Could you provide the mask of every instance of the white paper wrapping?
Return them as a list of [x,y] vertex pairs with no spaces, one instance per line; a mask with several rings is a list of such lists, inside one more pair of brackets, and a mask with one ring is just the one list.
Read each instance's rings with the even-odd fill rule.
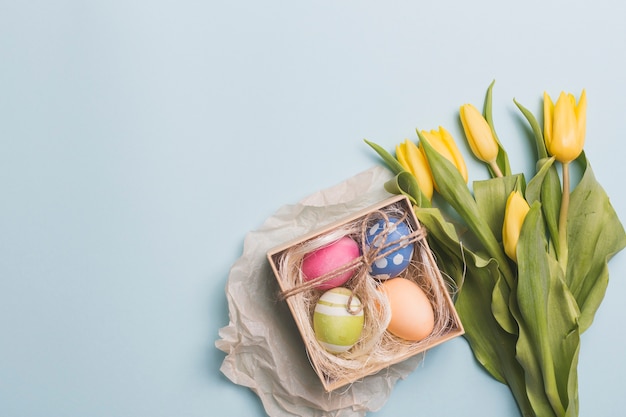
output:
[[229,325],[220,329],[216,347],[227,353],[220,370],[233,382],[250,388],[259,396],[269,416],[332,416],[341,417],[364,416],[367,412],[381,409],[398,379],[406,377],[419,363],[424,355],[418,355],[350,385],[329,393],[325,392],[307,357],[305,347],[286,303],[278,299],[279,288],[266,257],[268,250],[355,212],[391,196],[383,189],[383,185],[392,175],[384,167],[374,167],[328,189],[310,195],[297,204],[282,207],[257,230],[251,232],[245,237],[243,254],[232,266],[226,287],[229,310]]

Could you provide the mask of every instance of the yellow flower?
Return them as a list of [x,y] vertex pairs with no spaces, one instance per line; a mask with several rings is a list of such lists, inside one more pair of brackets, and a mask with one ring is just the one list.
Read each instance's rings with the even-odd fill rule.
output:
[[494,137],[490,126],[480,112],[472,104],[464,104],[460,109],[460,116],[464,131],[471,149],[475,156],[484,162],[491,163],[495,162],[498,155],[499,147]]
[[[468,172],[463,158],[450,133],[442,127],[440,125],[439,130],[423,131],[420,132],[432,147],[440,154],[451,162],[458,170],[467,184],[468,180]],[[424,151],[420,144],[420,149],[424,154]]]
[[506,254],[517,263],[517,246],[522,226],[525,218],[530,209],[529,205],[522,195],[519,191],[513,191],[509,196],[506,203],[502,232],[504,249]]
[[428,200],[432,200],[433,190],[433,179],[426,159],[415,143],[406,139],[404,142],[396,146],[396,155],[399,163],[403,166],[405,170],[411,173],[416,179],[421,191]]
[[572,161],[578,157],[582,151],[585,139],[586,119],[586,94],[584,89],[577,105],[575,98],[572,94],[567,94],[562,91],[555,105],[553,103],[548,94],[544,92],[544,137],[547,150],[552,155],[559,161],[563,163],[567,163]]

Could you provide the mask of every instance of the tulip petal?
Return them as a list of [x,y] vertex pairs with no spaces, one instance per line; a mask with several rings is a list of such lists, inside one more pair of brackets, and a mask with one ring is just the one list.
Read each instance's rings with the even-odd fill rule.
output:
[[450,161],[457,169],[461,174],[466,184],[468,180],[468,172],[463,158],[450,133],[444,128],[440,126],[439,130],[423,131],[419,132],[428,140],[430,145],[441,155]]
[[460,172],[466,183],[468,182],[468,173],[466,165],[463,157],[455,142],[451,134],[444,128],[440,126],[439,128],[440,136],[448,151],[451,156],[451,160]]
[[505,252],[510,258],[517,262],[517,247],[520,234],[524,220],[530,208],[527,202],[519,191],[514,191],[509,196],[506,203],[502,232],[503,244]]
[[403,143],[396,145],[396,157],[397,161],[401,164],[404,169],[408,171],[410,170],[409,167],[407,159],[405,154],[404,143]]
[[499,148],[493,136],[490,126],[480,112],[472,104],[464,104],[460,109],[460,117],[465,134],[469,145],[474,155],[479,159],[485,162],[494,162],[497,157]]
[[424,156],[415,143],[407,140],[405,146],[406,157],[412,173],[416,178],[421,190],[428,199],[431,200],[433,195],[433,181],[428,164]]
[[584,143],[586,131],[586,112],[587,104],[586,93],[584,89],[583,89],[577,106],[576,106],[575,110],[577,122],[577,132],[578,136],[577,141],[580,145],[582,149]]

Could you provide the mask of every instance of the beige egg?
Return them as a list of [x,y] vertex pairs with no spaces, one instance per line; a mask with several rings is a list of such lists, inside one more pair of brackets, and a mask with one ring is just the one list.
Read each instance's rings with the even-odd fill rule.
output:
[[432,306],[425,293],[417,284],[412,281],[405,278],[398,277],[383,282],[379,288],[382,291],[387,295],[391,312],[391,319],[387,329],[391,333],[403,339],[411,341],[419,341],[427,337],[433,331],[434,325],[434,314]]

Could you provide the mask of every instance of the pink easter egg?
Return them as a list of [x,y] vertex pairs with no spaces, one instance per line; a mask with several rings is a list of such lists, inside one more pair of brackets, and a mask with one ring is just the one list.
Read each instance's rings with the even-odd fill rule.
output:
[[[334,242],[305,255],[302,265],[303,278],[308,281],[317,278],[333,271],[351,262],[360,256],[360,249],[358,245],[352,238],[345,236]],[[323,290],[328,290],[342,285],[346,282],[353,276],[358,268],[354,268],[318,285],[317,288]]]

